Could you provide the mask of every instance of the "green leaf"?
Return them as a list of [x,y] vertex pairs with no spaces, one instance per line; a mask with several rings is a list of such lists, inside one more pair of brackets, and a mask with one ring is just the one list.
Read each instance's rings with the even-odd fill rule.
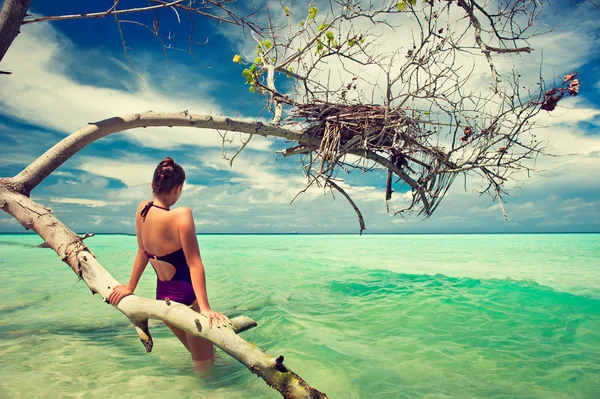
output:
[[242,71],[242,76],[246,78],[246,82],[249,83],[253,82],[254,78],[252,72],[248,69],[247,68]]
[[415,6],[417,2],[417,0],[408,0],[409,3],[413,6]]
[[319,24],[318,30],[321,31],[322,31],[327,28],[327,24],[321,24],[320,26]]
[[249,87],[249,91],[252,93],[255,93],[256,89],[254,85],[252,85]]
[[427,116],[431,115],[430,114],[430,112],[428,111],[424,111],[424,115]]
[[273,44],[267,39],[265,39],[262,43],[261,41],[262,46],[268,49],[272,48],[273,46]]
[[322,41],[321,40],[317,40],[317,52],[321,51],[324,47],[324,45]]
[[348,44],[351,48],[352,47],[356,44],[356,40],[353,38],[348,40]]
[[406,9],[406,5],[407,6],[405,1],[402,1],[398,2],[397,6],[397,10],[400,11],[404,11]]
[[325,35],[328,40],[329,41],[331,42],[335,40],[335,38],[333,32],[329,31],[327,31]]
[[286,16],[290,16],[290,10],[288,6],[284,6],[284,8],[283,9]]
[[308,19],[311,20],[315,18],[318,12],[318,8],[316,7],[310,7],[308,15]]

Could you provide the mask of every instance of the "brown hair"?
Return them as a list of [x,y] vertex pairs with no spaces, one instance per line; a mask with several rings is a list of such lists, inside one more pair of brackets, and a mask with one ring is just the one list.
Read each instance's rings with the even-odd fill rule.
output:
[[159,194],[167,194],[174,188],[184,183],[186,177],[183,168],[170,157],[165,157],[158,165],[155,170],[152,182],[152,188],[154,193]]

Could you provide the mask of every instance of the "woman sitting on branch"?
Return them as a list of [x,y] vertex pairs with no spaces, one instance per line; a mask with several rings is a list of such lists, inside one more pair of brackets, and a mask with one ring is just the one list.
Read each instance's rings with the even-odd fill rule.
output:
[[[153,201],[144,201],[139,204],[136,214],[136,230],[138,249],[129,284],[116,286],[107,299],[113,305],[118,304],[122,298],[133,293],[149,260],[157,275],[156,300],[170,300],[190,306],[208,318],[210,327],[214,324],[220,328],[232,323],[226,316],[211,309],[208,301],[204,268],[201,258],[191,209],[187,207],[171,208],[181,196],[185,175],[183,168],[170,157],[166,157],[155,170],[152,182]],[[173,326],[165,323],[190,352],[197,372],[209,370],[214,360],[214,351],[212,342],[196,337]]]

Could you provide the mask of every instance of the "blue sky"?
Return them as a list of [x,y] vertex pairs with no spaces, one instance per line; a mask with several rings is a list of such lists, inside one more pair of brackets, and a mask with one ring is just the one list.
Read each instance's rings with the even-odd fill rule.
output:
[[[14,74],[0,79],[0,141],[5,155],[0,163],[0,176],[13,176],[60,139],[91,122],[134,112],[188,110],[194,113],[267,120],[270,115],[262,110],[264,102],[249,92],[240,75],[242,67],[230,61],[253,46],[234,28],[198,19],[195,25],[196,57],[174,50],[168,52],[168,71],[160,44],[143,27],[123,25],[132,66],[142,81],[129,70],[113,18],[31,24],[25,26],[2,62],[2,70],[10,70]],[[221,139],[215,131],[178,128],[149,128],[116,134],[93,143],[63,165],[31,193],[33,198],[49,207],[71,228],[80,232],[134,232],[134,210],[140,200],[151,197],[149,184],[156,162],[169,155],[186,168],[188,179],[180,204],[192,207],[199,233],[254,233],[277,232],[358,233],[358,224],[354,212],[343,198],[312,189],[290,205],[290,201],[305,185],[298,159],[276,157],[276,151],[286,148],[284,140],[256,138],[231,166],[221,157]],[[600,231],[600,50],[600,35],[596,22],[600,12],[585,7],[578,13],[572,6],[553,3],[553,7],[544,9],[544,22],[557,28],[554,32],[534,39],[532,55],[500,60],[506,69],[513,64],[536,75],[543,54],[544,77],[561,76],[576,69],[580,73],[581,95],[563,102],[554,113],[541,115],[538,136],[548,142],[555,156],[538,159],[536,167],[542,171],[530,177],[505,200],[509,219],[506,223],[499,208],[490,197],[472,192],[480,181],[475,177],[465,183],[459,178],[434,215],[426,221],[415,215],[389,217],[384,198],[385,173],[362,174],[358,171],[344,176],[344,183],[363,213],[368,233],[535,232]],[[31,12],[39,16],[104,10],[112,6],[112,1],[88,1],[34,2]],[[189,24],[178,24],[174,12],[161,11],[161,24],[175,36],[174,46],[187,47]],[[7,214],[0,214],[0,232],[20,232],[24,229]],[[121,4],[146,5],[144,1],[128,1]],[[149,22],[148,14],[135,17]]]

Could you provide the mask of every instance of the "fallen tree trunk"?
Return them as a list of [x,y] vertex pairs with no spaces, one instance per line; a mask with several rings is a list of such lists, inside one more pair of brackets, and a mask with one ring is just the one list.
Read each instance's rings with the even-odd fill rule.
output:
[[[165,321],[195,336],[205,338],[242,363],[280,393],[286,398],[326,398],[326,395],[311,387],[299,376],[287,368],[283,363],[283,356],[273,358],[260,349],[235,334],[257,325],[247,317],[235,318],[233,328],[209,328],[207,318],[183,305],[172,302],[152,300],[131,295],[125,298],[115,307],[130,319],[147,351],[152,349],[153,343],[148,326],[148,318]],[[0,179],[0,208],[15,217],[25,228],[35,230],[59,256],[86,283],[93,294],[97,293],[103,298],[107,298],[111,291],[118,283],[111,274],[102,267],[93,254],[84,244],[80,237],[61,222],[48,209],[15,190],[19,185],[14,183],[12,179]]]

